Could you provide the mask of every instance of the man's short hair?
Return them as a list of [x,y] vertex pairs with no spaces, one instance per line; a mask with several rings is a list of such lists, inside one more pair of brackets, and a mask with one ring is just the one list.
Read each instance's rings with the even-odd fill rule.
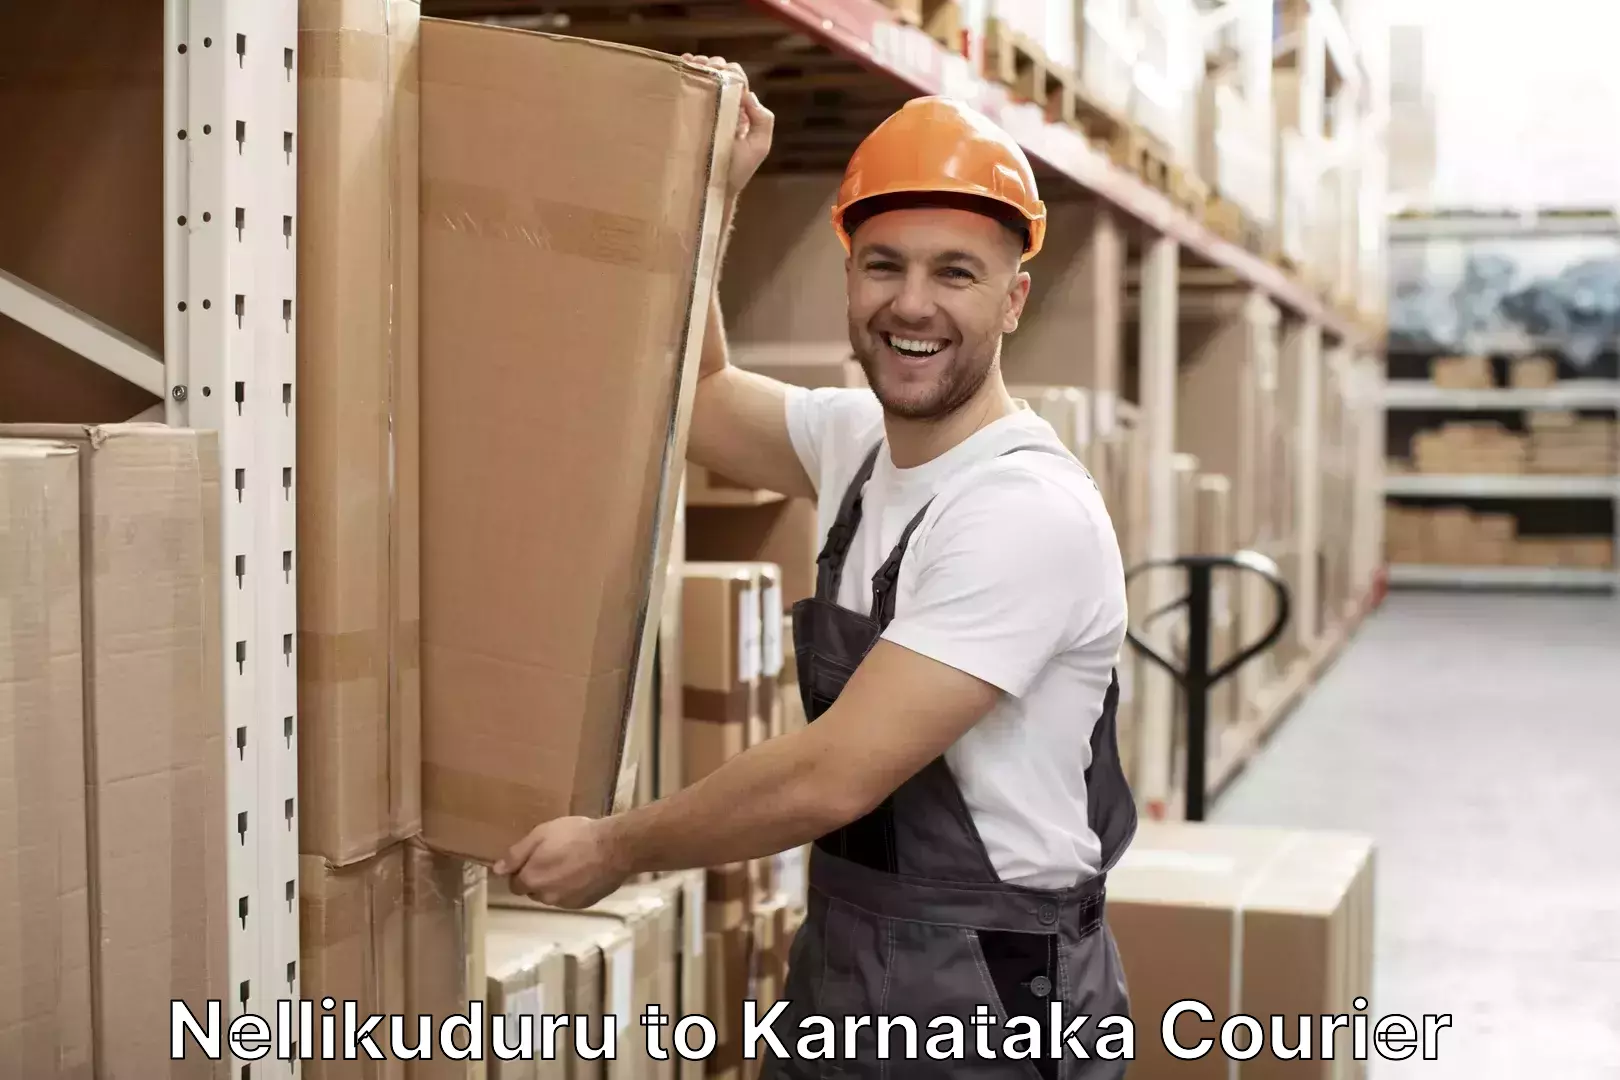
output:
[[1030,238],[1028,223],[1022,213],[1008,204],[978,195],[946,192],[898,192],[860,200],[845,210],[843,222],[846,233],[852,238],[860,225],[880,214],[900,209],[937,208],[964,210],[988,217],[1000,224],[1017,244],[1020,253],[1027,251]]

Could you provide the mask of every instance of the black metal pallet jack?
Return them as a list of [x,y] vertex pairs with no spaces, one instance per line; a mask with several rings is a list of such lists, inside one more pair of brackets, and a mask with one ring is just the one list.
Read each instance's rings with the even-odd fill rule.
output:
[[[1176,568],[1184,572],[1188,592],[1179,599],[1145,616],[1143,627],[1185,606],[1188,612],[1186,666],[1182,669],[1158,653],[1127,626],[1127,640],[1137,651],[1167,672],[1183,691],[1186,700],[1185,795],[1187,820],[1204,821],[1206,797],[1207,730],[1210,690],[1278,640],[1290,616],[1290,592],[1274,561],[1254,551],[1242,551],[1232,555],[1191,555],[1142,563],[1126,574],[1126,583],[1148,571]],[[1211,672],[1211,625],[1214,570],[1229,569],[1258,575],[1272,587],[1276,600],[1276,618],[1266,634]]]

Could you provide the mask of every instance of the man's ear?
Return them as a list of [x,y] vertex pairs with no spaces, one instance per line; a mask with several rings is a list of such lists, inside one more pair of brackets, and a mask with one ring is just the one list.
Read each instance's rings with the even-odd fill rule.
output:
[[1016,331],[1027,301],[1031,285],[1030,274],[1021,270],[1014,277],[1010,287],[1008,296],[1009,302],[1003,322],[1002,333],[1012,333]]

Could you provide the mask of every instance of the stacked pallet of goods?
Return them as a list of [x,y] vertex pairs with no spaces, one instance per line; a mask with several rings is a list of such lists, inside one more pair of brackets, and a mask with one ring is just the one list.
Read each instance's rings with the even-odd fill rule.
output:
[[1261,255],[1269,253],[1268,237],[1276,216],[1275,133],[1272,105],[1272,12],[1268,5],[1231,3],[1217,9],[1213,18],[1206,16],[1203,39],[1207,70],[1198,105],[1198,169],[1211,185],[1213,194],[1206,219],[1211,228],[1227,239]]

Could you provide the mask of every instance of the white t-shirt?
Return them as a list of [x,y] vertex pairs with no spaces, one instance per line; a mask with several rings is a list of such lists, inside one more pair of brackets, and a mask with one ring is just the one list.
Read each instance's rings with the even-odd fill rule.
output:
[[[1109,514],[1094,482],[1045,420],[1026,407],[980,430],[941,456],[915,468],[895,469],[885,444],[864,491],[862,518],[842,575],[838,604],[867,614],[871,609],[871,580],[916,512],[935,497],[903,555],[893,618],[884,638],[997,686],[1005,692],[999,704],[944,755],[1001,880],[1036,887],[1065,887],[1100,867],[1100,843],[1088,823],[1085,772],[1091,761],[1090,738],[1122,647],[1127,614],[1121,554]],[[818,544],[824,542],[849,483],[884,430],[881,406],[868,389],[789,387],[786,419],[793,445],[818,491]],[[1012,448],[1044,442],[1059,454],[1036,451],[1000,456]]]

